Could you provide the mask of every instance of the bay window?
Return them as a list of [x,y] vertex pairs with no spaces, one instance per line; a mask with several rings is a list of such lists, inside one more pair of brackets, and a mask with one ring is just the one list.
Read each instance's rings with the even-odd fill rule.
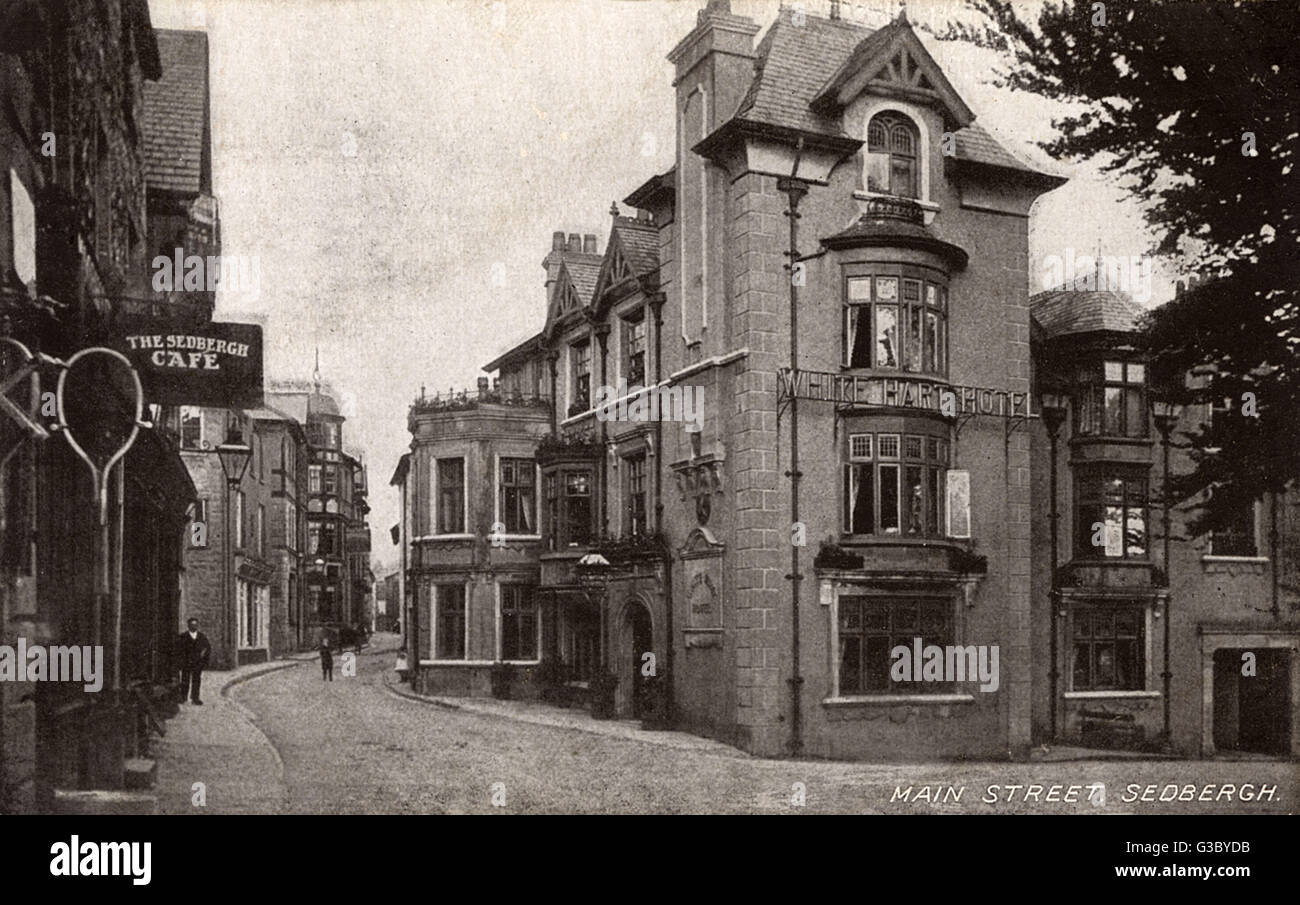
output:
[[1145,438],[1149,435],[1146,396],[1146,367],[1143,363],[1109,360],[1101,363],[1100,367],[1093,365],[1081,369],[1077,377],[1080,390],[1076,416],[1076,429],[1079,435],[1138,438]]
[[545,474],[544,481],[546,499],[547,537],[548,549],[554,551],[580,546],[587,543],[594,537],[593,522],[594,513],[593,498],[593,470],[587,467],[561,469]]
[[843,530],[845,534],[866,535],[938,536],[942,522],[941,513],[948,449],[947,440],[932,436],[883,433],[850,433],[843,479]]
[[1144,615],[1141,609],[1134,607],[1089,607],[1076,610],[1073,615],[1073,650],[1072,691],[1141,690],[1145,685],[1144,662]]
[[1148,544],[1148,483],[1144,477],[1132,475],[1084,475],[1078,479],[1076,490],[1077,512],[1075,539],[1076,555],[1087,558],[1119,558],[1146,559]]
[[946,329],[947,287],[926,278],[934,272],[911,266],[880,266],[878,274],[853,274],[846,277],[841,363],[844,368],[871,368],[943,376],[947,370]]
[[[913,651],[914,638],[921,638],[923,647],[929,645],[945,647],[954,643],[952,602],[944,598],[913,598],[891,599],[862,595],[844,595],[838,599],[838,637],[839,649],[838,694],[843,695],[910,693],[948,693],[953,691],[953,683],[930,681],[893,682],[890,673],[893,662],[889,652],[901,645]],[[920,664],[912,664],[919,673]]]

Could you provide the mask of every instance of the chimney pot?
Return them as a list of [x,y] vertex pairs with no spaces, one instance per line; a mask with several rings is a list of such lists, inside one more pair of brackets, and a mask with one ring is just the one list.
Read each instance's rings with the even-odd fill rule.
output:
[[563,251],[565,247],[565,231],[555,231],[553,235],[552,251]]
[[1175,293],[1176,297],[1180,297],[1184,294],[1186,287],[1183,281],[1180,280],[1175,282]]
[[597,236],[593,233],[584,235],[583,248],[585,254],[598,254],[597,247]]
[[477,377],[477,388],[480,396],[486,395],[488,391],[490,382],[488,377],[484,376]]
[[580,234],[573,233],[568,236],[568,251],[572,253],[580,253],[582,249],[582,240]]

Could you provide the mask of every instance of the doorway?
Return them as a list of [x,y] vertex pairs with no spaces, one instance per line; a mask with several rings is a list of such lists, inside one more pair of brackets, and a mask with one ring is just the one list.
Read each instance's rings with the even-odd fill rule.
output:
[[[622,635],[624,642],[622,646],[625,665],[620,671],[627,681],[625,686],[628,690],[620,709],[620,716],[629,716],[634,719],[641,719],[646,713],[646,676],[644,671],[649,661],[646,657],[647,653],[654,655],[652,621],[648,610],[641,602],[633,601],[627,607]],[[656,672],[659,666],[655,663]]]
[[[1269,754],[1289,754],[1291,731],[1290,700],[1290,650],[1277,648],[1269,649],[1220,648],[1214,652],[1213,673],[1213,737],[1215,750]],[[1243,675],[1250,654],[1254,661],[1253,675]]]

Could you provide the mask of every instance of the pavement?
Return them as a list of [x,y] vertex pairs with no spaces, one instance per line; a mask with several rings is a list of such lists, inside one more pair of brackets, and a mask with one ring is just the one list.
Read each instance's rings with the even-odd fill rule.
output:
[[535,701],[500,700],[492,698],[455,698],[421,695],[399,684],[397,676],[393,673],[384,679],[386,688],[391,694],[448,709],[484,715],[537,725],[588,733],[605,737],[623,739],[677,750],[708,752],[724,756],[749,757],[746,752],[718,741],[678,731],[645,730],[637,720],[595,720],[586,711],[570,709]]
[[[1050,749],[1025,762],[880,764],[764,759],[686,733],[642,731],[636,723],[592,720],[586,713],[527,702],[422,697],[394,684],[396,637],[389,634],[357,657],[356,676],[344,676],[336,658],[334,682],[323,682],[313,654],[205,676],[206,706],[184,705],[156,747],[160,813],[310,813],[314,814],[567,813],[1296,813],[1300,781],[1294,762],[1271,760],[1240,762],[1171,760],[1081,749]],[[1243,796],[1243,787],[1271,789],[1267,795]]]

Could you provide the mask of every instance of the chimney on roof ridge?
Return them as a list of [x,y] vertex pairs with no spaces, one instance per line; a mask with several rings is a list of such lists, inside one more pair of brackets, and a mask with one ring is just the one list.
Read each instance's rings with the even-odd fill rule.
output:
[[583,253],[593,255],[598,254],[597,245],[597,236],[594,234],[585,234],[583,238]]
[[553,232],[553,238],[552,251],[563,251],[565,248],[565,232],[561,230]]
[[568,237],[568,252],[573,253],[581,253],[582,249],[582,239],[580,234],[572,233]]
[[839,20],[841,17],[840,0],[831,0],[830,5],[830,11],[829,18],[832,20]]

